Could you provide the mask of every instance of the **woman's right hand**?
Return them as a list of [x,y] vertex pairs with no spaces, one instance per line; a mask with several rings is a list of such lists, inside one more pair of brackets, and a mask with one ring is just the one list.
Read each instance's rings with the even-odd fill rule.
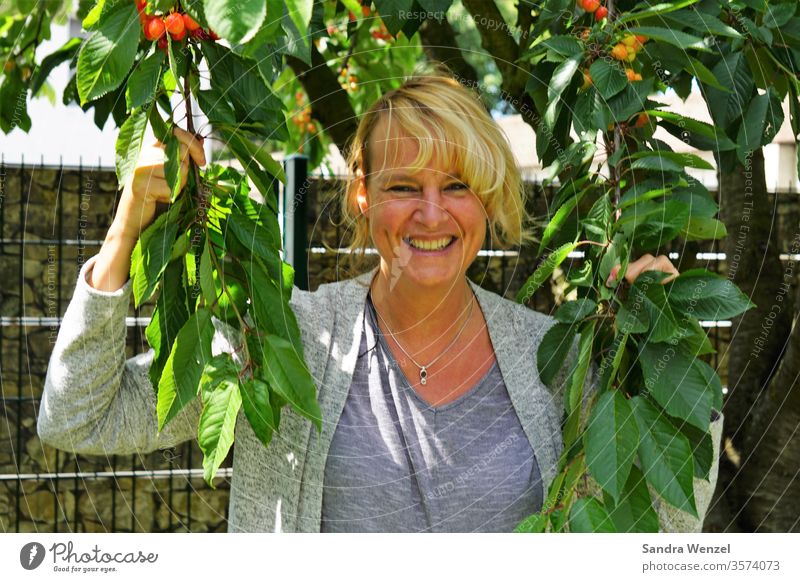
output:
[[[165,152],[163,143],[157,142],[151,146],[143,148],[135,168],[125,186],[112,224],[97,256],[88,281],[92,288],[103,291],[117,291],[128,280],[131,263],[131,254],[141,234],[154,220],[157,202],[170,202],[171,191],[166,179],[164,166]],[[174,128],[173,132],[180,142],[181,176],[181,189],[186,185],[189,169],[189,155],[199,167],[206,164],[201,138],[179,128]]]
[[[157,202],[170,202],[171,190],[165,175],[165,145],[158,141],[142,149],[136,165],[128,181],[124,186],[114,223],[120,234],[132,240],[138,240],[141,233],[154,221]],[[181,189],[186,185],[189,169],[189,155],[197,166],[204,166],[206,162],[203,147],[203,138],[175,126],[173,133],[179,141],[181,165],[180,178]]]

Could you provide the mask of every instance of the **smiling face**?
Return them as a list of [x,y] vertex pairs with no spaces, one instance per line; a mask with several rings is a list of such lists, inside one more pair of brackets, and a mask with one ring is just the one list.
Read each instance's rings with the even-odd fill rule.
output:
[[413,287],[432,288],[450,287],[464,277],[485,240],[487,215],[482,202],[459,177],[455,169],[433,157],[422,170],[411,167],[420,149],[416,140],[391,130],[384,117],[376,125],[371,136],[369,175],[361,178],[357,199],[361,212],[366,214],[373,243],[381,257],[381,272]]

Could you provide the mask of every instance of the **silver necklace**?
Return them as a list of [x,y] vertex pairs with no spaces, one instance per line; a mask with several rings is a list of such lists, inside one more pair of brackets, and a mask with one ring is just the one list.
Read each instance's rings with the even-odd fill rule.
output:
[[[391,335],[404,354],[419,368],[420,383],[424,386],[427,382],[427,369],[437,361],[452,347],[462,334],[467,324],[470,320],[474,305],[474,299],[470,304],[468,315],[457,334],[454,338],[442,352],[426,365],[421,365],[408,353],[394,336],[394,334],[389,330],[389,335]],[[385,327],[390,330],[390,327],[378,311],[373,301],[373,308]],[[378,330],[379,333],[383,334]]]

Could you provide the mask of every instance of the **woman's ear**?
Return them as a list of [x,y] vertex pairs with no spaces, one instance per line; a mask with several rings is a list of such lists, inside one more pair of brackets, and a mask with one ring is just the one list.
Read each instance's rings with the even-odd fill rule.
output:
[[368,203],[366,187],[366,181],[363,172],[359,169],[357,172],[357,191],[356,193],[357,203],[362,214],[366,214],[368,207]]

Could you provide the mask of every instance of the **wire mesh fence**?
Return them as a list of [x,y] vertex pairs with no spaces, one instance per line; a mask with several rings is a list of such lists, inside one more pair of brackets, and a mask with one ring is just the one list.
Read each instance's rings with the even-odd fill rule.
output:
[[[119,199],[114,171],[89,166],[55,167],[0,164],[0,435],[0,530],[8,532],[180,531],[215,532],[226,530],[232,459],[225,462],[214,490],[202,478],[202,455],[195,441],[147,455],[105,456],[72,455],[42,444],[36,434],[36,420],[49,357],[82,264],[99,250]],[[307,178],[294,184],[298,192],[281,192],[282,201],[305,197],[300,223],[305,225],[308,248],[305,257],[309,289],[314,289],[322,283],[342,278],[341,262],[350,234],[341,219],[338,201],[343,184],[335,180]],[[467,275],[488,289],[512,299],[537,264],[534,249],[499,250],[486,243]],[[791,192],[773,196],[775,222],[783,248],[788,249],[788,232],[800,222],[800,213]],[[135,310],[131,304],[127,319],[127,358],[149,349],[143,332],[153,308],[149,304]],[[697,265],[724,272],[725,258],[712,243],[673,248],[673,260],[689,252]],[[708,323],[709,335],[718,352],[711,361],[726,382],[726,348],[730,334],[730,322]],[[527,184],[532,214],[547,217],[553,189]],[[543,312],[551,312],[558,294],[547,288],[536,294],[529,305]],[[580,266],[583,257],[576,252],[564,270]]]

